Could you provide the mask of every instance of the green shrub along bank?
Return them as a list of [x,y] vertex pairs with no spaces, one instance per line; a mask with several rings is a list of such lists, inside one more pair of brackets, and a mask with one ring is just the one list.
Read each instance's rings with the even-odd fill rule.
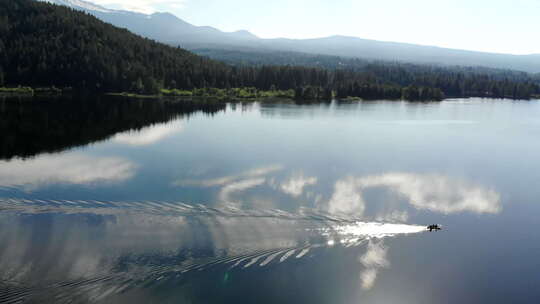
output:
[[256,88],[252,87],[247,87],[245,88],[232,88],[228,89],[210,88],[203,88],[195,89],[191,92],[192,96],[203,97],[209,97],[237,99],[247,99],[266,98],[270,98],[274,97],[279,98],[294,98],[294,90],[260,90]]
[[40,95],[61,94],[64,92],[72,90],[69,88],[64,89],[60,89],[55,87],[45,87],[35,88],[24,86],[25,87],[21,86],[17,87],[0,87],[0,94],[7,95],[23,95],[27,96]]
[[112,93],[108,95],[145,98],[156,98],[161,96],[168,97],[195,97],[212,98],[228,100],[244,100],[253,99],[276,98],[294,98],[295,94],[294,90],[268,90],[270,91],[261,90],[251,87],[245,88],[231,88],[227,89],[213,88],[197,88],[192,90],[170,89],[160,89],[159,93],[153,94],[148,94],[144,91],[140,91],[136,93],[125,92],[121,93]]
[[0,94],[15,94],[32,95],[34,94],[34,90],[30,87],[19,87],[11,88],[1,87],[0,90]]
[[399,100],[422,101],[439,101],[444,99],[444,94],[441,90],[427,87],[417,87],[413,86],[401,88],[396,86],[379,86],[368,85],[361,87],[354,87],[347,89],[342,89],[335,91],[329,88],[318,87],[314,86],[305,86],[299,87],[294,90],[277,90],[273,87],[272,90],[260,90],[254,87],[222,89],[218,88],[202,88],[190,90],[172,89],[162,89],[156,94],[147,94],[143,91],[136,93],[112,93],[111,95],[130,97],[147,98],[170,97],[195,97],[212,98],[224,100],[243,100],[273,98],[301,100],[305,101],[314,100],[331,100],[335,98],[342,100],[371,100],[376,99]]

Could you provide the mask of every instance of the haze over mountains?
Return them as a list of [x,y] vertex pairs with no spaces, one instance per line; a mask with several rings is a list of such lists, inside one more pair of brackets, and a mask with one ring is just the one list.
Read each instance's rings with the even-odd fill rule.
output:
[[387,42],[344,36],[334,36],[316,39],[262,39],[247,31],[224,32],[212,27],[204,26],[195,26],[169,13],[142,14],[134,12],[108,9],[82,0],[40,0],[62,5],[66,5],[76,9],[83,10],[103,20],[116,26],[126,28],[135,33],[162,42],[192,50],[203,49],[217,49],[251,51],[255,52],[266,51],[288,51],[337,56],[416,63],[469,66],[482,66],[496,68],[511,69],[535,73],[540,73],[540,54],[528,55],[510,55],[450,49],[402,43]]

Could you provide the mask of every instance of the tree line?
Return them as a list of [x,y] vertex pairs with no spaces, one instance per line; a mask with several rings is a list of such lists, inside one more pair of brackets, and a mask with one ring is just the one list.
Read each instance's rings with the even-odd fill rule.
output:
[[[482,67],[447,66],[393,62],[304,53],[284,51],[243,50],[237,49],[205,49],[193,49],[195,53],[236,66],[262,66],[275,64],[284,65],[298,65],[326,69],[339,72],[338,79],[349,79],[350,74],[364,74],[364,84],[380,83],[389,86],[417,88],[421,87],[438,88],[448,97],[496,97],[521,98],[537,94],[540,81],[540,74],[532,74],[519,71]],[[391,95],[397,95],[391,90],[385,90]],[[351,86],[359,86],[349,83],[349,91]],[[341,80],[337,86],[344,83]]]
[[188,90],[203,88],[218,88],[223,89],[252,87],[261,90],[295,91],[295,97],[303,99],[337,97],[359,97],[369,99],[383,98],[420,100],[441,99],[445,96],[473,96],[527,98],[540,92],[539,82],[508,72],[508,77],[476,71],[466,72],[426,66],[360,61],[355,65],[333,68],[323,65],[318,66],[308,65],[230,65],[205,57],[196,55],[179,47],[171,47],[136,35],[103,22],[88,14],[65,7],[29,0],[0,1],[0,86],[13,86],[22,85],[35,87],[44,86],[71,87],[78,90],[105,92],[130,92],[152,94],[160,93],[162,88]]

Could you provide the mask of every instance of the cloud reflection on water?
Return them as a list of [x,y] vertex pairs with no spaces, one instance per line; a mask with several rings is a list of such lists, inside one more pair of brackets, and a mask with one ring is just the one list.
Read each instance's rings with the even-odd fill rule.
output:
[[[499,213],[502,209],[499,194],[493,190],[461,180],[440,175],[430,174],[389,173],[387,174],[377,175],[357,178],[349,177],[336,182],[334,192],[326,208],[331,212],[363,214],[366,207],[363,192],[371,188],[383,188],[406,199],[408,203],[418,209],[423,209],[446,214],[461,212],[488,213]],[[405,214],[395,214],[399,217],[408,218]]]
[[245,191],[252,188],[262,185],[266,182],[266,178],[252,178],[248,179],[244,179],[239,181],[232,182],[222,187],[220,191],[219,196],[220,201],[229,203],[233,203],[234,199],[230,196],[235,193]]
[[[229,203],[239,207],[243,204],[248,197],[254,207],[261,201],[265,207],[278,206],[267,198],[260,198],[257,194],[248,196],[240,194],[256,187],[265,187],[270,190],[279,191],[295,199],[300,199],[312,201],[312,205],[332,214],[349,214],[359,217],[366,216],[367,206],[374,204],[366,194],[374,189],[390,195],[387,199],[385,206],[375,206],[379,211],[369,215],[371,219],[380,221],[405,222],[409,219],[409,210],[399,208],[398,202],[403,199],[411,206],[420,210],[427,210],[447,214],[463,212],[472,212],[482,214],[498,214],[502,209],[499,193],[492,189],[462,179],[450,177],[438,174],[418,174],[397,172],[359,177],[350,176],[340,179],[335,182],[333,191],[325,201],[325,192],[318,192],[314,186],[320,181],[316,176],[307,176],[301,171],[295,171],[286,178],[281,177],[275,173],[283,171],[284,167],[280,165],[272,165],[249,170],[233,175],[203,180],[178,180],[173,185],[184,187],[219,187],[217,200],[221,205]],[[302,207],[302,202],[299,202],[296,208]],[[313,187],[306,192],[305,187]]]
[[150,145],[160,141],[176,133],[179,133],[183,131],[183,121],[177,120],[171,123],[161,124],[155,125],[138,130],[132,130],[125,132],[116,134],[112,139],[112,141],[117,143],[124,144],[137,147],[140,146]]
[[283,166],[279,165],[269,165],[247,170],[235,175],[231,175],[215,178],[196,180],[178,180],[173,182],[172,185],[182,187],[190,186],[201,187],[221,187],[219,191],[218,198],[220,204],[226,204],[232,207],[239,207],[242,202],[238,199],[234,199],[233,195],[265,184],[270,183],[270,181],[267,177],[267,175],[283,170]]
[[230,175],[217,178],[206,179],[200,180],[178,180],[173,182],[172,185],[177,186],[189,186],[208,187],[223,186],[239,180],[250,178],[263,176],[279,171],[283,170],[283,166],[279,165],[272,165],[268,166],[264,166],[248,170],[235,175]]
[[360,263],[366,267],[366,269],[362,270],[360,274],[361,285],[364,290],[371,289],[374,285],[380,268],[388,268],[390,264],[387,258],[387,252],[388,248],[384,245],[382,241],[378,242],[370,241],[367,246],[367,250],[364,255],[360,256],[359,259]]
[[342,180],[337,181],[335,185],[335,189],[333,194],[328,204],[328,211],[331,213],[353,213],[359,216],[363,215],[365,208],[365,203],[362,196],[360,187],[358,185],[357,180],[351,177],[349,177]]
[[287,180],[280,184],[280,188],[283,192],[288,194],[294,197],[298,197],[302,195],[306,186],[315,185],[318,180],[316,177],[307,177],[300,173],[296,173]]
[[360,179],[359,184],[363,187],[377,187],[381,186],[390,188],[393,191],[408,199],[410,203],[417,208],[430,210],[447,214],[468,211],[478,213],[497,213],[501,211],[500,196],[496,191],[473,184],[463,180],[455,179],[440,175],[426,175],[402,173],[391,173],[378,176],[373,176]]
[[30,159],[15,159],[8,161],[0,161],[0,186],[5,187],[22,187],[28,190],[33,190],[45,185],[62,183],[82,185],[87,184],[111,182],[120,182],[131,178],[134,174],[137,167],[133,162],[119,157],[101,157],[75,153],[64,153],[60,154],[43,155]]

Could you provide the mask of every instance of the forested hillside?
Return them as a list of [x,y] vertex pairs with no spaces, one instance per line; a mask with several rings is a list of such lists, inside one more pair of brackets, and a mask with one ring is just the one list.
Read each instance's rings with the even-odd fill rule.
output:
[[444,96],[477,96],[527,98],[540,92],[538,83],[524,73],[509,73],[496,74],[479,70],[467,71],[416,65],[359,62],[356,66],[293,66],[283,61],[281,67],[270,61],[260,65],[239,65],[233,66],[200,56],[180,48],[175,48],[146,39],[103,22],[88,14],[65,7],[28,0],[0,1],[0,85],[55,86],[106,92],[126,91],[152,94],[159,93],[162,88],[174,88],[186,90],[197,88],[232,88],[251,87],[261,90],[295,90],[297,99],[328,98],[334,94],[340,97],[382,98],[423,100],[440,99]]
[[142,86],[149,87],[158,86],[157,81],[176,82],[178,86],[185,87],[223,84],[228,67],[223,64],[202,58],[182,49],[169,47],[135,35],[127,31],[102,22],[90,15],[64,7],[27,0],[0,1],[0,64],[3,68],[3,82],[8,84],[69,86],[94,90],[131,90]]
[[[108,23],[127,29],[144,37],[175,46],[180,45],[189,50],[205,48],[217,49],[232,48],[239,50],[251,49],[261,52],[298,52],[355,58],[390,61],[396,61],[420,64],[430,64],[470,66],[479,66],[517,70],[534,73],[540,72],[540,55],[515,55],[479,52],[403,43],[381,41],[336,35],[327,37],[312,39],[266,39],[260,38],[246,31],[224,32],[209,26],[196,26],[169,13],[160,13],[146,14],[138,12],[119,10],[112,10],[95,4],[96,0],[91,2],[80,0],[38,0],[52,2],[69,6],[89,13]],[[104,3],[104,0],[96,2]]]

